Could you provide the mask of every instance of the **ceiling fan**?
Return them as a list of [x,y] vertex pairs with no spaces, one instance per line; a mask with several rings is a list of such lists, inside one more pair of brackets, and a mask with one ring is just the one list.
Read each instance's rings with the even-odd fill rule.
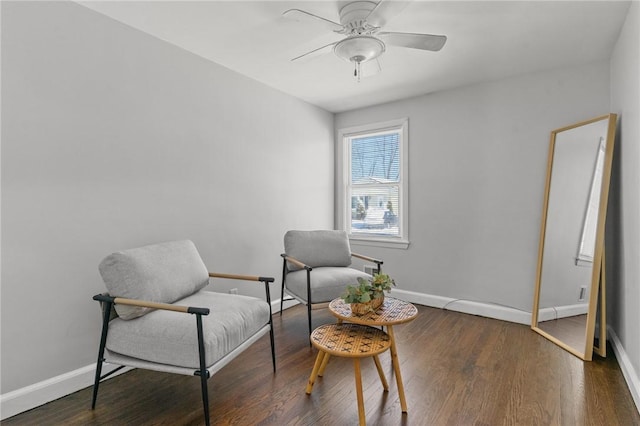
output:
[[359,81],[362,73],[362,64],[374,62],[376,66],[371,69],[371,73],[379,72],[381,68],[378,59],[385,51],[388,45],[431,51],[439,51],[445,44],[447,37],[442,35],[380,31],[386,22],[406,7],[408,2],[401,2],[380,0],[379,2],[367,1],[359,1],[351,2],[342,7],[339,12],[339,23],[300,9],[290,9],[284,12],[283,16],[299,21],[314,21],[322,24],[335,33],[345,35],[345,38],[310,51],[292,59],[292,61],[298,61],[318,56],[333,51],[335,55],[344,60],[354,64],[354,75]]

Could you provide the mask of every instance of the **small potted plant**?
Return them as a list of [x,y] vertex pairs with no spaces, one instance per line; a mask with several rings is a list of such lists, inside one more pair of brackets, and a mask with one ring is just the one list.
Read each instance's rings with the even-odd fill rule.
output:
[[384,292],[391,290],[392,286],[395,286],[395,282],[389,275],[380,273],[373,275],[370,279],[358,278],[359,286],[347,286],[341,297],[345,302],[350,304],[353,313],[357,315],[363,315],[369,312],[375,311],[384,302]]

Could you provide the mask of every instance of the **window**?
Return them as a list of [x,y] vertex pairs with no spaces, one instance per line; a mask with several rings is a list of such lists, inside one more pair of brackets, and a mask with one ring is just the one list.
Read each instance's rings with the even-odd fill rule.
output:
[[602,179],[604,164],[604,158],[606,154],[605,139],[601,136],[591,182],[591,186],[583,224],[583,228],[579,245],[579,249],[576,261],[576,266],[592,266],[595,248],[596,233],[597,229],[598,213],[602,183]]
[[346,230],[353,242],[405,248],[408,246],[407,171],[408,122],[406,118],[389,122],[339,130],[338,137],[340,157],[338,167],[338,209],[337,216],[339,227]]

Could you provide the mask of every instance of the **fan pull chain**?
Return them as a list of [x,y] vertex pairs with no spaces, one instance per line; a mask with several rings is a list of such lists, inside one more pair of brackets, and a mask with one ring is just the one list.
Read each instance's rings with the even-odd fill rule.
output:
[[360,82],[361,70],[361,63],[359,62],[355,62],[354,76],[355,78],[356,76],[358,84]]

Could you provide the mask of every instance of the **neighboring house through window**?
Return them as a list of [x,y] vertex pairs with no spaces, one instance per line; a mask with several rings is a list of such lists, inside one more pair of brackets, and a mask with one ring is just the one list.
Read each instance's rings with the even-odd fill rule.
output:
[[407,154],[408,146],[408,119],[400,119],[387,122],[342,129],[338,131],[339,154],[338,167],[338,205],[337,217],[339,228],[347,231],[352,242],[403,248],[408,246]]

